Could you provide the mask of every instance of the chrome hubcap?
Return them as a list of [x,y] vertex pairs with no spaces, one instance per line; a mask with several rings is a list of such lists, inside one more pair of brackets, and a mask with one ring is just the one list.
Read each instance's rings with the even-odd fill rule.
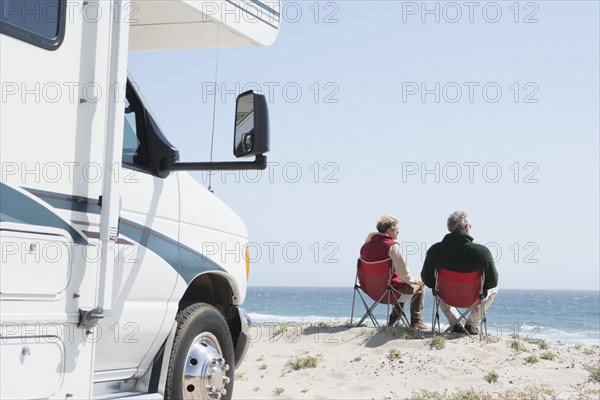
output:
[[185,370],[183,380],[183,389],[182,398],[189,400],[218,400],[227,393],[225,387],[231,380],[226,376],[227,372],[230,368],[223,356],[218,340],[212,333],[204,332],[195,338],[191,345],[186,358]]

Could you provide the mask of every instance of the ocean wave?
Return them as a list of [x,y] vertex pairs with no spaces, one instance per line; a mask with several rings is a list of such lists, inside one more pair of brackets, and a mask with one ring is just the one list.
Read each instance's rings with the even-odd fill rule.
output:
[[341,317],[330,317],[314,315],[302,316],[287,316],[267,314],[249,312],[248,314],[251,319],[253,323],[280,323],[284,322],[295,323],[308,323],[331,322],[345,322],[350,320],[347,316]]
[[[526,323],[520,325],[518,332],[521,338],[536,339],[543,339],[554,344],[567,344],[591,346],[600,344],[600,333],[592,330],[567,330],[542,326],[534,324]],[[493,322],[488,322],[488,333],[495,336],[503,336],[510,337],[515,333],[514,329],[514,325],[507,326],[502,324],[497,324]]]
[[539,327],[541,328],[533,337],[547,340],[547,341],[565,344],[583,345],[588,346],[600,344],[600,333],[596,331],[567,331],[555,328],[549,328]]

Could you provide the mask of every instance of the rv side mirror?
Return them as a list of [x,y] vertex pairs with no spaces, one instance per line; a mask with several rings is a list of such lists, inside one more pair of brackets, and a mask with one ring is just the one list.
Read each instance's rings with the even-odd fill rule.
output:
[[269,126],[268,109],[266,99],[263,94],[252,91],[248,91],[238,95],[236,103],[235,125],[234,138],[234,154],[236,158],[257,155],[263,155],[269,151]]

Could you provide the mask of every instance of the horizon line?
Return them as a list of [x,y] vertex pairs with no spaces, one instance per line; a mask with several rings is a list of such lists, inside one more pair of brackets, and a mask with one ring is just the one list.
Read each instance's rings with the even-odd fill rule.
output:
[[[291,288],[342,288],[355,289],[351,286],[333,286],[323,285],[319,286],[295,285],[285,285],[265,284],[260,285],[248,285],[247,288],[256,287],[268,287]],[[498,290],[534,290],[563,291],[594,291],[600,293],[600,288],[592,289],[583,289],[563,288],[559,289],[555,288],[510,288],[512,287],[502,288],[502,287]]]

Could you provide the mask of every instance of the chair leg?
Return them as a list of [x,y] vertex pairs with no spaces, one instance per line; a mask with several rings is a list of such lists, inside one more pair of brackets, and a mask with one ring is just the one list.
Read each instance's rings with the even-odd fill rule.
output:
[[[387,309],[387,314],[386,316],[387,320],[385,322],[386,325],[389,325],[389,322],[391,317],[390,310],[390,305],[388,300]],[[389,298],[389,295],[388,296]]]
[[374,302],[372,306],[370,307],[369,307],[360,293],[359,294],[359,295],[367,312],[357,324],[358,327],[367,317],[367,316],[371,318],[371,320],[376,327],[379,327],[379,324],[374,317],[372,313],[372,312],[376,307],[378,304],[378,302]]
[[[352,326],[353,321],[353,317],[355,308],[355,304],[356,294],[358,290],[359,286],[358,285],[358,268],[360,264],[360,260],[359,262],[358,260],[357,265],[356,273],[355,278],[355,282],[353,294],[352,310],[351,315],[351,320],[350,325]],[[360,292],[359,295],[360,297]]]
[[439,298],[435,295],[434,301],[434,305],[432,311],[432,333],[435,333],[436,324],[437,322],[438,328],[438,333],[441,329],[439,322]]
[[485,336],[487,336],[487,325],[485,307],[485,299],[482,299],[481,303],[482,311],[482,318],[480,322],[480,329],[479,327],[480,335],[480,341],[482,340],[483,332],[484,328],[485,330]]
[[356,325],[356,326],[360,326],[366,319],[368,317],[370,318],[372,322],[375,327],[379,327],[380,326],[376,319],[374,317],[370,312],[367,312],[362,318]]
[[353,293],[353,300],[352,305],[351,318],[350,325],[352,326],[353,321],[353,317],[355,308],[355,302],[356,296],[357,286],[355,285]]
[[407,316],[406,315],[404,311],[404,309],[402,309],[401,313],[400,318],[407,327],[410,327],[410,323]]
[[358,294],[364,307],[365,307],[366,312],[364,315],[356,325],[356,326],[360,326],[367,316],[369,316],[369,307],[363,297],[361,293],[358,290],[354,293],[358,292]]

